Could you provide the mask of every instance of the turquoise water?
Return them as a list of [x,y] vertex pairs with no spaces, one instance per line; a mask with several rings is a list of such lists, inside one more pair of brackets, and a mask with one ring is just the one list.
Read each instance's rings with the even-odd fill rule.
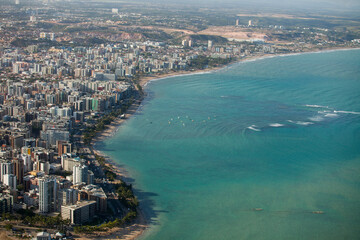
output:
[[[360,229],[360,50],[352,50],[277,57],[235,64],[228,68],[212,73],[175,77],[153,82],[148,87],[149,96],[138,113],[126,123],[114,137],[104,142],[100,149],[124,166],[132,177],[144,210],[151,220],[152,227],[143,238],[147,240],[164,239],[345,239],[359,239]],[[313,211],[323,211],[323,214],[314,214]],[[259,207],[263,211],[254,211]]]

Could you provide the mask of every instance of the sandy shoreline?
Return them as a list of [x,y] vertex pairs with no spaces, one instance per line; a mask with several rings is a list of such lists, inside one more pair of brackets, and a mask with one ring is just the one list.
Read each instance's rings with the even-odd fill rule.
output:
[[[129,175],[125,168],[121,166],[111,158],[106,155],[96,148],[107,138],[114,136],[118,130],[121,124],[122,124],[131,116],[136,113],[142,102],[143,98],[140,98],[135,101],[127,110],[125,114],[125,118],[118,117],[108,125],[106,129],[101,132],[97,133],[96,137],[92,141],[92,147],[94,154],[104,157],[107,164],[111,165],[112,171],[125,182],[129,184],[128,177],[129,179]],[[98,233],[97,237],[92,236],[86,237],[82,236],[80,239],[86,240],[95,239],[107,239],[105,240],[116,239],[131,240],[135,239],[141,235],[148,227],[147,220],[143,212],[139,206],[138,211],[138,216],[134,222],[130,225],[125,227],[116,227],[105,233]]]
[[114,120],[108,125],[106,125],[106,129],[96,135],[94,139],[92,141],[94,144],[95,145],[100,142],[107,138],[112,136],[118,131],[118,127],[123,123],[130,117],[134,114],[135,114],[137,110],[140,106],[143,99],[137,99],[127,110],[124,114],[126,116],[123,118],[118,117]]
[[[179,71],[160,74],[155,74],[150,76],[146,76],[139,79],[139,84],[144,88],[146,88],[149,82],[166,78],[178,76],[191,75],[211,72],[223,69],[240,62],[253,61],[261,59],[283,56],[289,56],[309,53],[326,52],[345,50],[355,50],[360,48],[340,48],[332,48],[316,50],[313,50],[295,53],[277,54],[260,54],[244,57],[228,64],[217,67],[190,71]],[[135,101],[126,112],[125,119],[117,118],[103,131],[96,136],[93,140],[93,148],[95,153],[106,158],[106,162],[112,165],[114,171],[126,182],[126,179],[130,177],[126,169],[97,149],[97,146],[108,137],[112,137],[118,130],[121,125],[122,124],[133,115],[134,115],[140,106],[144,98],[143,96],[142,98]],[[119,239],[134,240],[144,233],[144,232],[149,226],[145,215],[139,208],[139,217],[132,225],[124,228],[115,228],[109,235],[97,238],[95,239]]]

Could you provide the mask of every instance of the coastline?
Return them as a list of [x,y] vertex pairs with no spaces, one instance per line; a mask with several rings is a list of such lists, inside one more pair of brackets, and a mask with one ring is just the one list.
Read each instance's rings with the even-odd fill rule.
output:
[[[352,50],[360,50],[360,48],[351,48],[336,47],[332,48],[320,49],[294,53],[270,54],[259,54],[248,56],[218,67],[189,71],[179,71],[162,74],[155,74],[151,76],[147,76],[139,78],[139,83],[141,87],[146,88],[150,82],[173,77],[209,73],[221,70],[242,62],[247,62],[270,58],[305,54]],[[115,161],[103,153],[97,148],[101,142],[110,137],[112,137],[116,134],[120,127],[125,121],[133,116],[141,105],[146,95],[146,94],[135,101],[125,113],[126,118],[122,119],[119,117],[112,122],[105,130],[97,134],[93,140],[93,144],[92,148],[95,153],[104,157],[105,157],[107,163],[112,165],[114,172],[122,179],[126,182],[129,175],[125,168]],[[141,236],[149,227],[148,220],[140,207],[138,208],[139,216],[130,226],[122,228],[116,228],[106,235],[96,239],[119,239],[134,240]],[[86,237],[81,239],[87,239]]]
[[161,80],[173,77],[184,76],[199,74],[204,74],[218,71],[229,67],[236,64],[243,62],[248,62],[277,57],[293,56],[305,54],[321,53],[339,51],[356,50],[360,50],[360,48],[353,48],[335,47],[333,48],[317,49],[301,52],[297,52],[273,54],[268,54],[262,53],[254,55],[245,56],[244,58],[238,59],[229,63],[228,64],[211,68],[202,69],[185,71],[184,70],[162,74],[156,74],[152,76],[147,76],[140,78],[140,83],[139,83],[142,87],[146,88],[149,83],[155,81]]

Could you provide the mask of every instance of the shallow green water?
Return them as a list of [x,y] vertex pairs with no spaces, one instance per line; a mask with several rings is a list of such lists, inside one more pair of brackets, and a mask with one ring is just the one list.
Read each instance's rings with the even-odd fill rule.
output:
[[[143,238],[147,240],[164,239],[359,239],[360,231],[360,50],[352,50],[277,57],[236,64],[214,73],[176,77],[153,82],[148,87],[149,96],[138,113],[124,125],[114,137],[106,141],[99,148],[128,169],[130,176],[136,180],[134,184],[145,211],[151,219],[152,227]],[[313,211],[323,211],[325,214],[314,214]],[[253,211],[259,207],[263,211]]]

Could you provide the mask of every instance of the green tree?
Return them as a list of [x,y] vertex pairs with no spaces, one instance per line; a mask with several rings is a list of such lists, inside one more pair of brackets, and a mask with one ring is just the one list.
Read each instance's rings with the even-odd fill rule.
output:
[[12,230],[13,226],[12,224],[6,224],[5,227],[5,229],[9,231]]

